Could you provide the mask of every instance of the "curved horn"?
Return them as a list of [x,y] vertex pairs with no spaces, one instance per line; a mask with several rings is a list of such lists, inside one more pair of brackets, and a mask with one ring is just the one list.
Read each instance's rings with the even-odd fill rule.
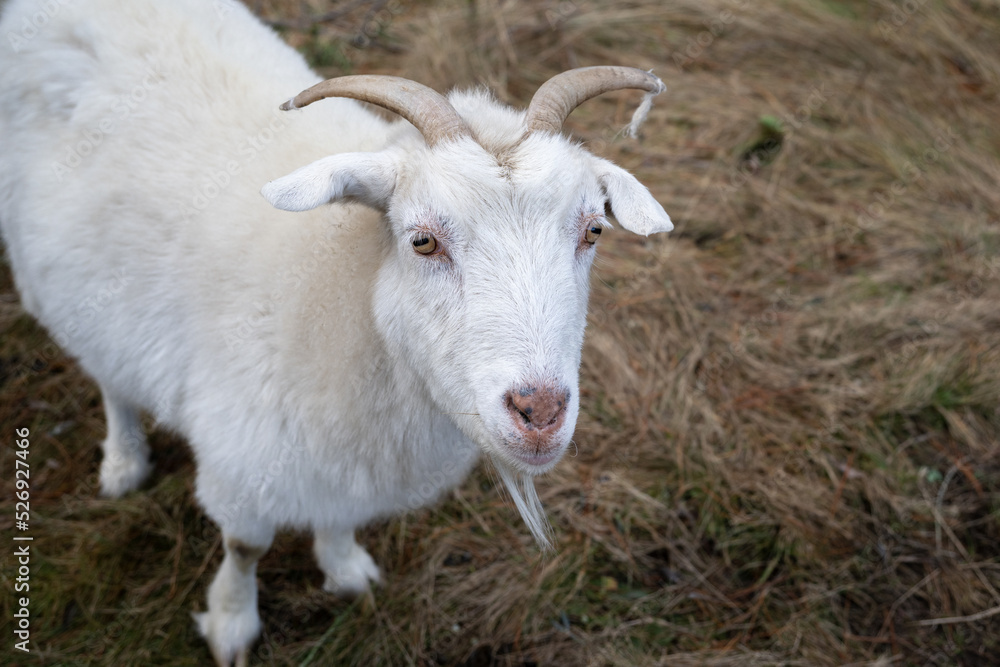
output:
[[444,97],[432,89],[419,83],[401,77],[378,75],[355,75],[329,79],[311,87],[281,105],[279,109],[288,110],[301,108],[321,99],[329,97],[346,97],[371,103],[387,109],[403,117],[420,131],[428,145],[432,146],[441,141],[471,135],[468,126]]
[[544,131],[559,133],[565,120],[576,107],[594,97],[613,90],[632,88],[646,90],[647,94],[633,116],[628,133],[633,136],[651,107],[652,97],[664,91],[666,87],[659,78],[648,72],[636,68],[612,66],[598,66],[573,69],[552,77],[540,87],[531,100],[525,121],[529,132]]

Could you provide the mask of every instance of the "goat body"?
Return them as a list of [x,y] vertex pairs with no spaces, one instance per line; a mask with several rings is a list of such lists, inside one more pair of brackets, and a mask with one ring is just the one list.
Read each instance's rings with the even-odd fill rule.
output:
[[109,420],[101,471],[102,493],[115,497],[137,487],[149,472],[148,447],[137,416],[142,409],[189,440],[197,461],[197,499],[223,532],[227,553],[198,621],[219,664],[243,661],[259,630],[254,569],[279,527],[313,530],[328,591],[356,594],[381,575],[352,535],[357,526],[433,502],[467,475],[483,452],[494,460],[531,530],[544,543],[546,527],[529,479],[553,466],[569,443],[579,408],[577,383],[593,247],[607,201],[623,227],[643,234],[670,229],[666,213],[633,177],[530,120],[538,115],[503,107],[484,92],[451,93],[448,102],[462,131],[436,143],[410,123],[388,123],[350,99],[335,98],[297,111],[278,111],[278,102],[320,81],[298,55],[236,2],[123,0],[10,0],[0,22],[10,48],[0,47],[0,223],[22,303],[100,385]]

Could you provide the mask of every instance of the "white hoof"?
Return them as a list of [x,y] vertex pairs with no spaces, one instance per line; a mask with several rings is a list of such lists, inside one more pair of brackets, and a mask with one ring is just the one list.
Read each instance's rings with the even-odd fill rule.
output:
[[124,456],[117,454],[106,455],[100,465],[100,489],[101,495],[110,498],[118,498],[130,491],[137,489],[146,479],[152,467],[145,453],[132,456]]
[[249,648],[260,634],[261,624],[255,608],[250,610],[236,613],[191,613],[200,633],[206,640],[217,665],[221,667],[244,667],[248,666]]
[[355,597],[367,593],[370,589],[370,583],[381,584],[381,572],[372,558],[363,547],[355,543],[350,550],[348,557],[338,561],[335,567],[325,571],[326,577],[323,588],[327,592],[343,597]]

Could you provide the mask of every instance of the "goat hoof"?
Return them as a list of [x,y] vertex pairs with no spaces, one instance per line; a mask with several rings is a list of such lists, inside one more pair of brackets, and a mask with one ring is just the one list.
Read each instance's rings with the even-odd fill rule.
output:
[[354,598],[370,592],[370,583],[381,584],[381,571],[364,548],[355,544],[352,549],[349,557],[339,562],[335,570],[326,572],[326,577],[323,590],[344,598]]
[[249,648],[260,633],[260,621],[257,613],[218,614],[214,615],[210,612],[192,614],[200,633],[206,640],[215,661],[218,667],[247,667],[249,660]]
[[147,458],[138,456],[134,457],[105,456],[100,465],[100,492],[102,496],[109,498],[118,498],[131,491],[136,489],[144,482],[151,470],[152,466]]

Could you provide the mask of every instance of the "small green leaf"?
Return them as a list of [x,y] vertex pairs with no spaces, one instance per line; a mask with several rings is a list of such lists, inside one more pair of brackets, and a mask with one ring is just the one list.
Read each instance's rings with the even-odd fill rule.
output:
[[784,131],[781,119],[771,115],[762,115],[759,120],[761,126],[765,131],[780,135],[784,133]]

